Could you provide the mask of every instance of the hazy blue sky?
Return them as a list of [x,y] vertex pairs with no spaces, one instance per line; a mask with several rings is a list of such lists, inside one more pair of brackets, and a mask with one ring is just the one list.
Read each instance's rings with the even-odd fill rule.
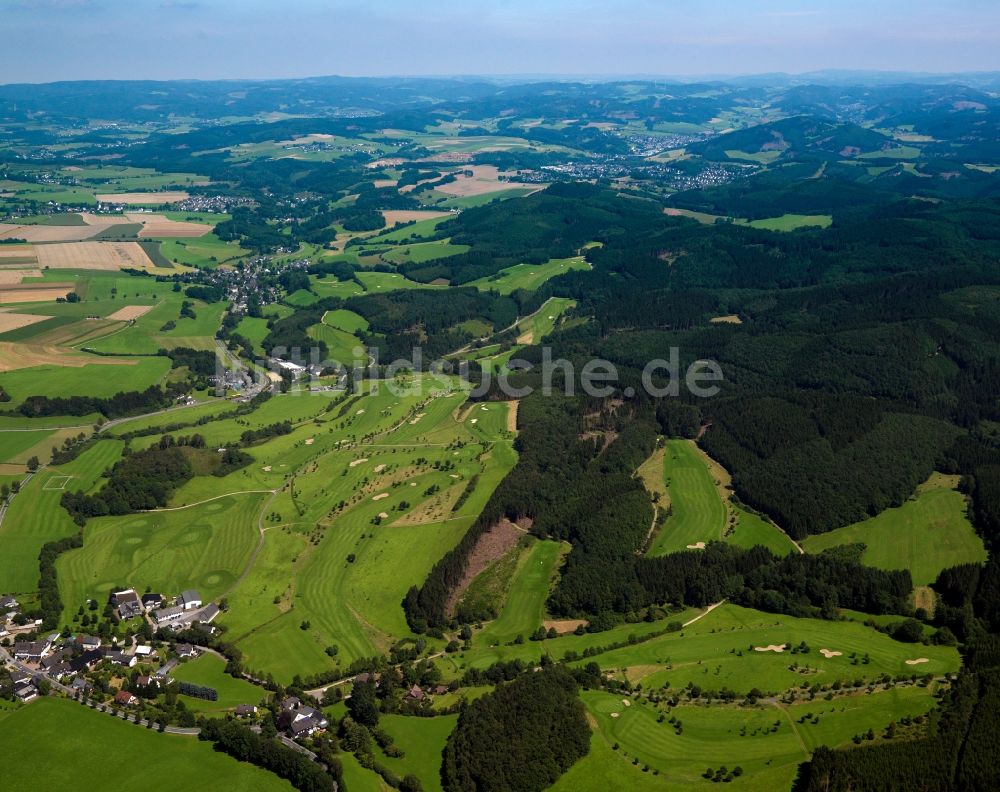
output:
[[474,74],[695,74],[793,72],[832,68],[931,71],[1000,70],[1000,3],[995,0],[456,0],[283,0],[0,0],[0,82],[95,78],[217,78],[325,75]]

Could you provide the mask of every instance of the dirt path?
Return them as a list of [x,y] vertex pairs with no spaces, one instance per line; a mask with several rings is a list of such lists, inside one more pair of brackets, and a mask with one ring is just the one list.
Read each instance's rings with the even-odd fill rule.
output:
[[681,625],[685,628],[698,621],[726,602],[725,598],[724,600],[718,602],[708,606],[703,612]]
[[649,546],[656,529],[658,514],[658,505],[654,503],[654,513],[649,531],[647,533],[643,546],[638,552],[639,555],[644,555]]
[[246,494],[275,494],[280,490],[249,490],[245,491],[239,491],[220,495],[197,502],[176,507],[170,507],[151,510],[145,510],[139,513],[154,513],[178,511],[190,508],[224,498]]

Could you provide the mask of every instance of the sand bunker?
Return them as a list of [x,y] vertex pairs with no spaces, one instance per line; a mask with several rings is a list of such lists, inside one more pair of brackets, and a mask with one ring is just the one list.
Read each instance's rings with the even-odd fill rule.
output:
[[374,501],[378,501],[386,498],[389,497],[389,493],[380,493],[380,494],[373,496],[372,500]]
[[386,468],[386,464],[378,464],[374,469],[374,473],[381,473]]
[[383,511],[378,514],[379,519],[386,519],[390,516],[389,515],[388,513]]
[[470,423],[472,424],[476,424],[478,423],[478,419],[471,419]]
[[819,650],[821,654],[828,659],[835,657],[842,656],[843,652],[831,650],[824,648]]
[[351,469],[357,466],[368,461],[369,461],[367,458],[365,458],[354,460],[348,464]]
[[305,445],[311,445],[315,442],[315,438],[309,438],[304,441]]
[[904,661],[908,665],[917,665],[929,662],[929,658],[917,658],[915,659],[911,659]]
[[616,719],[620,717],[620,713],[615,712],[610,714],[610,717]]
[[754,647],[754,651],[761,652],[770,652],[781,653],[785,651],[785,645],[776,645],[772,644],[765,647]]
[[365,408],[364,410],[363,408],[356,411],[355,415],[361,415],[365,413]]
[[409,422],[411,425],[415,424],[421,420],[426,414],[427,413],[419,413]]
[[699,549],[697,550],[705,549],[706,543],[702,541],[695,544],[688,544],[686,549]]
[[271,472],[272,470],[272,466],[268,465],[269,466],[265,466],[261,469],[265,472]]
[[631,701],[628,699],[623,699],[622,702],[623,706],[628,707],[632,706],[631,705]]

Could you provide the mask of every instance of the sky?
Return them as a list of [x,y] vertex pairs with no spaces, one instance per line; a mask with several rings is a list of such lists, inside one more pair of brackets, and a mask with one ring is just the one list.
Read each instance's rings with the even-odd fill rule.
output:
[[1000,2],[993,0],[365,0],[0,0],[0,83],[87,79],[183,79],[278,78],[326,75],[369,76],[426,75],[732,75],[836,69],[939,72],[1000,70]]

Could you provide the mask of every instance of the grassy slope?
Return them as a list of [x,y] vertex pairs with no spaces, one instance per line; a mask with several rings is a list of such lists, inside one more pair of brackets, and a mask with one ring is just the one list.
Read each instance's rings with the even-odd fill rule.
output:
[[505,269],[492,276],[479,279],[468,284],[484,290],[494,290],[504,294],[509,294],[518,289],[535,290],[550,278],[574,270],[587,270],[591,268],[581,255],[566,259],[552,259],[542,265],[520,264]]
[[36,475],[13,501],[0,528],[0,591],[12,593],[25,593],[36,591],[38,579],[38,554],[45,543],[73,535],[78,529],[60,503],[63,490],[46,489],[55,478],[70,475],[69,488],[88,490],[98,481],[101,472],[116,461],[121,452],[122,444],[118,441],[102,441],[80,455],[76,460],[57,468],[47,468]]
[[[613,788],[646,789],[689,786],[703,788],[708,782],[701,777],[706,768],[742,766],[744,775],[728,785],[737,790],[768,790],[788,788],[799,765],[819,743],[835,746],[848,742],[853,735],[872,728],[878,731],[894,719],[925,713],[935,702],[929,690],[915,687],[871,695],[794,705],[786,713],[773,706],[748,709],[679,706],[669,713],[683,722],[683,733],[678,735],[671,724],[657,721],[661,710],[645,702],[633,701],[625,707],[622,697],[599,691],[586,691],[581,695],[596,726],[590,755],[579,761],[552,789],[559,791],[578,790],[582,792]],[[819,715],[819,724],[802,725],[796,721],[807,712]]]
[[667,444],[665,472],[670,502],[673,512],[654,538],[649,551],[649,555],[660,555],[683,550],[689,545],[721,539],[726,520],[726,509],[709,471],[692,442],[681,440],[669,440]]
[[[658,687],[668,683],[671,688],[682,688],[690,682],[712,690],[730,689],[744,694],[755,687],[763,691],[780,692],[807,682],[821,684],[865,678],[871,679],[886,672],[891,675],[922,673],[940,674],[958,670],[960,657],[954,648],[901,643],[858,622],[848,621],[832,622],[765,613],[732,605],[723,605],[684,630],[603,654],[597,659],[602,668],[621,670],[633,681],[642,680],[644,687]],[[753,647],[786,644],[796,645],[804,640],[812,651],[806,654],[756,652]],[[841,656],[826,658],[818,651],[822,648],[842,652]],[[926,657],[930,661],[919,665],[907,665],[905,660]],[[860,661],[866,653],[870,657],[869,665]],[[796,662],[799,669],[790,668]]]
[[169,792],[179,789],[208,792],[219,789],[220,779],[225,779],[225,787],[250,792],[293,789],[290,784],[265,771],[216,752],[208,744],[191,737],[162,734],[96,712],[67,700],[42,698],[0,720],[0,755],[19,758],[4,765],[4,786],[10,789],[70,789],[78,787],[83,779],[100,778],[100,787],[109,792],[132,792],[136,789]]
[[806,539],[802,544],[808,552],[820,552],[834,546],[861,542],[868,546],[862,557],[862,563],[884,569],[910,569],[915,585],[928,585],[942,569],[964,563],[985,562],[986,554],[982,541],[975,532],[966,514],[966,504],[963,496],[951,488],[953,481],[937,474],[919,488],[916,496],[897,508],[889,509],[871,519]]
[[84,529],[84,547],[62,555],[56,563],[67,617],[89,597],[103,602],[112,586],[127,585],[143,590],[147,587],[174,595],[187,588],[197,588],[206,601],[219,596],[232,584],[245,567],[257,542],[256,516],[264,499],[257,493],[223,498],[181,510],[92,519]]
[[197,658],[181,662],[171,673],[171,678],[215,689],[219,695],[218,701],[208,701],[187,696],[181,696],[189,710],[212,716],[220,716],[224,713],[233,710],[240,704],[250,704],[257,705],[268,696],[268,691],[242,679],[237,679],[225,673],[226,662],[214,655],[206,653]]

